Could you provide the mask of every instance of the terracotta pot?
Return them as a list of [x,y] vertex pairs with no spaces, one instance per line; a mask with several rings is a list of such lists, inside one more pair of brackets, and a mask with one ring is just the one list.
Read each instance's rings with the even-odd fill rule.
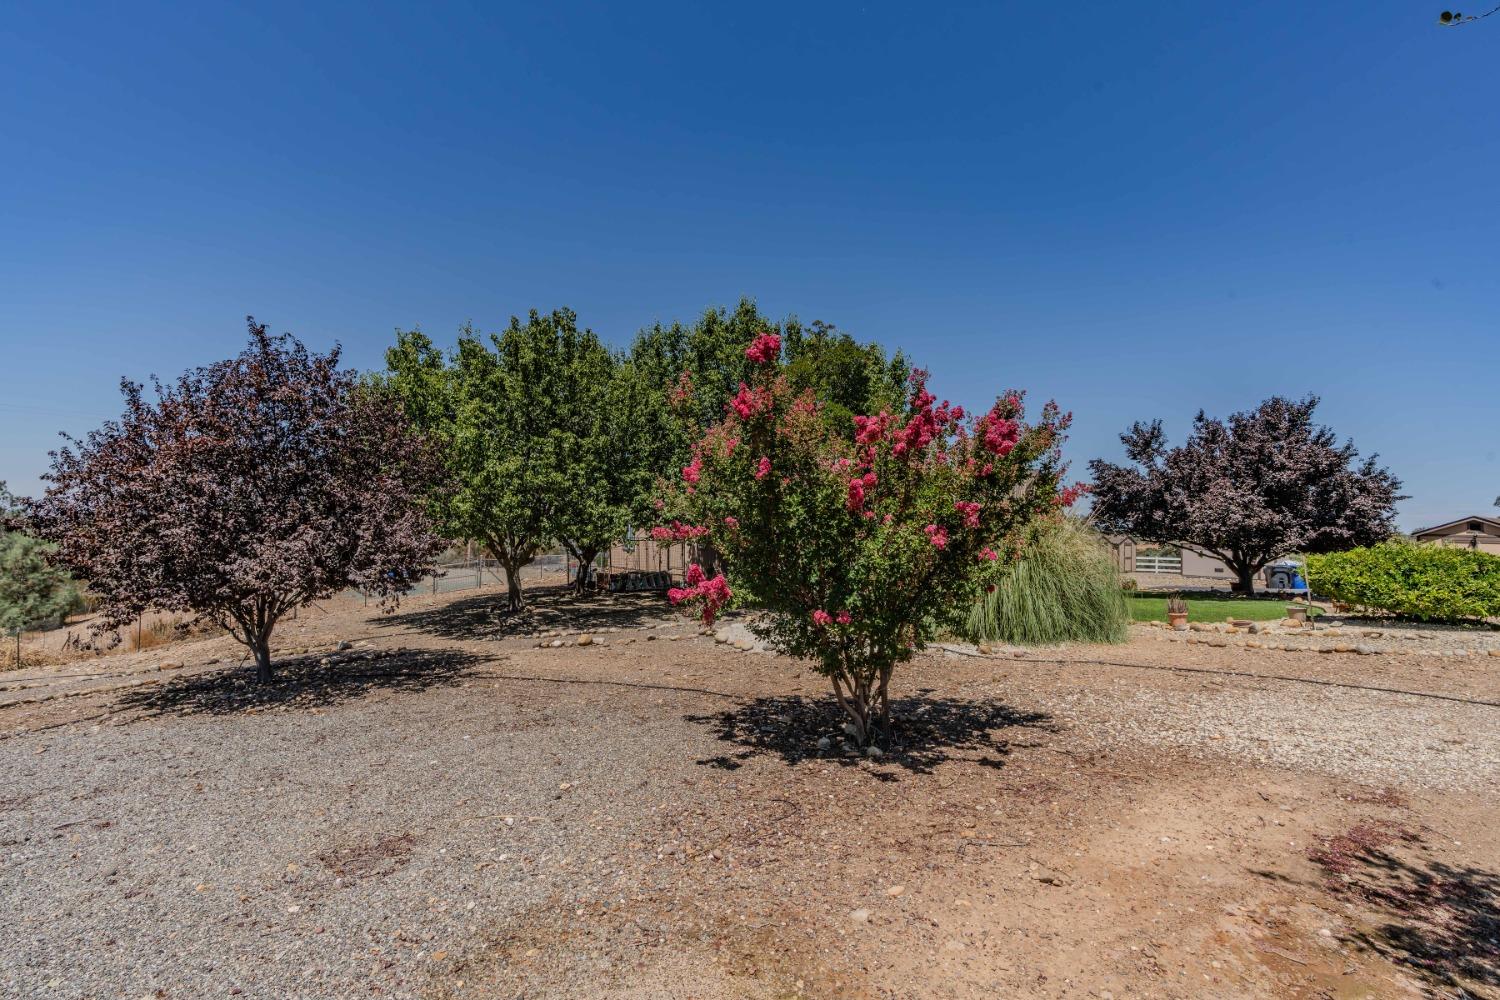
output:
[[1299,605],[1287,605],[1287,617],[1293,621],[1304,622],[1308,621],[1308,610],[1305,606]]
[[1188,612],[1168,612],[1168,617],[1170,626],[1173,630],[1182,631],[1187,630],[1187,624]]

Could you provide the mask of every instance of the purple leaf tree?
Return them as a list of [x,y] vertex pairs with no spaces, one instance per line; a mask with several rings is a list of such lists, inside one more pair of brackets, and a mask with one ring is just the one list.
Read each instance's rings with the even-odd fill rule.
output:
[[1232,414],[1226,422],[1198,413],[1185,445],[1168,449],[1160,421],[1136,424],[1121,438],[1132,466],[1092,461],[1094,517],[1101,529],[1152,542],[1177,545],[1221,559],[1235,575],[1237,591],[1253,593],[1255,574],[1272,560],[1293,552],[1328,552],[1376,543],[1392,535],[1401,482],[1377,463],[1374,455],[1362,461],[1351,440],[1339,445],[1332,429],[1312,423],[1318,397],[1310,396],[1298,402],[1274,396],[1254,410]]
[[123,380],[124,415],[53,453],[46,493],[30,510],[37,533],[58,545],[57,556],[100,596],[101,628],[119,628],[148,608],[191,612],[220,624],[253,652],[259,681],[271,680],[270,636],[280,617],[301,605],[354,586],[392,601],[429,570],[440,546],[420,502],[440,468],[428,443],[411,429],[398,403],[361,385],[355,372],[339,369],[339,349],[316,355],[289,334],[273,337],[251,317],[249,346],[236,358],[187,372],[167,387],[153,379],[154,401],[135,383]]

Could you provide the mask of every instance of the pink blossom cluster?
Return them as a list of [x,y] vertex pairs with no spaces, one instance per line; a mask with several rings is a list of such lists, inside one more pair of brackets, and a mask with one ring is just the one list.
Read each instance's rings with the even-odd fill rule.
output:
[[732,593],[722,573],[709,580],[699,565],[693,564],[688,567],[685,576],[686,587],[668,589],[669,600],[673,605],[702,600],[702,622],[709,626],[732,597]]
[[1078,482],[1061,490],[1055,499],[1056,505],[1064,507],[1071,507],[1084,495],[1091,491],[1087,483]]
[[761,480],[767,477],[772,470],[772,465],[769,457],[763,456],[759,459],[754,472],[754,476],[757,480]]
[[682,468],[682,477],[685,483],[689,485],[696,485],[701,479],[703,468],[703,463],[701,457],[695,456],[690,464]]
[[939,549],[945,549],[949,539],[946,529],[936,524],[930,523],[923,529],[932,545]]
[[955,510],[963,516],[965,528],[978,528],[980,523],[979,518],[980,504],[976,502],[956,501],[954,505]]
[[866,502],[868,491],[872,490],[878,481],[875,472],[868,472],[862,476],[852,478],[848,481],[846,505],[851,512],[857,512],[862,510]]
[[985,561],[994,561],[999,558],[998,553],[991,548],[987,546],[980,550],[978,554],[979,559]]
[[773,403],[769,391],[760,387],[752,388],[741,382],[737,395],[730,401],[730,405],[742,420],[748,420],[757,414],[770,408]]
[[683,541],[701,537],[708,533],[708,528],[687,524],[674,520],[670,525],[652,527],[651,536],[653,540],[660,542]]
[[756,364],[767,364],[773,361],[779,356],[781,348],[781,338],[775,334],[765,333],[756,338],[745,351],[746,358]]
[[724,517],[723,521],[724,525],[732,531],[739,529],[739,521],[735,516],[730,515]]
[[826,610],[818,609],[812,612],[811,617],[814,624],[820,627],[825,627],[836,622],[840,625],[849,625],[852,621],[852,617],[847,610],[841,610],[836,615],[830,615]]
[[[985,416],[980,419],[976,427],[976,435],[984,448],[988,451],[1000,457],[1008,455],[1018,442],[1020,437],[1020,426],[1018,422],[1004,415],[1002,404],[998,403]],[[1018,405],[1014,397],[1009,397],[1006,402],[1011,408]],[[987,465],[983,474],[987,475],[990,468]]]
[[882,410],[877,416],[854,416],[853,420],[856,426],[856,443],[863,445],[870,445],[878,443],[885,437],[892,419],[890,414]]
[[[955,406],[945,401],[935,407],[936,397],[926,390],[927,372],[918,368],[912,374],[911,415],[904,426],[894,433],[893,454],[916,456],[924,454],[929,445],[963,421],[965,412],[961,406]],[[937,457],[940,462],[946,462],[946,455],[941,453]]]

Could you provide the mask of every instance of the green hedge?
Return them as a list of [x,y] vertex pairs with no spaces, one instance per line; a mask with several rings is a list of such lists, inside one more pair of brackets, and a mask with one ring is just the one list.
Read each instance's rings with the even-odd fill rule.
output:
[[1309,570],[1315,591],[1345,603],[1431,621],[1459,621],[1500,616],[1500,557],[1465,549],[1394,540],[1366,548],[1309,557]]

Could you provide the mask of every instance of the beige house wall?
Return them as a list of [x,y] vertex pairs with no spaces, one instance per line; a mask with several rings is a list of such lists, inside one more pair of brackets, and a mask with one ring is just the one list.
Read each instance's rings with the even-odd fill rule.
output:
[[1412,536],[1418,542],[1470,549],[1500,556],[1500,523],[1492,519],[1475,517],[1460,520],[1425,531],[1418,532]]

